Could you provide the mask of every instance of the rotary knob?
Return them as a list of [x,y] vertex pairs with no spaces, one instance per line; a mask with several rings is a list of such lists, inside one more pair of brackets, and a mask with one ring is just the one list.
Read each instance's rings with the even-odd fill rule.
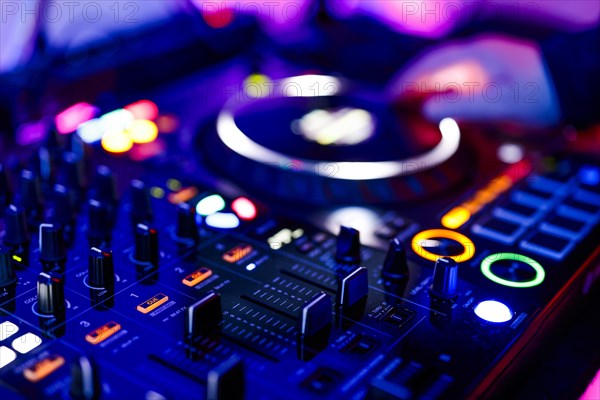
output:
[[345,226],[341,226],[337,241],[336,253],[335,257],[338,262],[344,263],[355,264],[359,263],[361,258],[360,253],[360,234],[358,230]]
[[4,246],[0,245],[0,288],[4,288],[13,284],[17,281],[17,279],[12,263],[12,256],[9,248]]
[[63,281],[58,274],[51,272],[47,273],[42,271],[39,276],[37,282],[38,311],[42,314],[48,315],[52,315],[64,310],[65,305]]
[[91,246],[100,246],[110,243],[112,228],[112,221],[111,208],[107,205],[95,199],[90,199],[88,203],[88,239]]
[[50,223],[40,224],[39,231],[39,238],[40,260],[42,263],[49,264],[63,264],[66,260],[66,249],[64,239],[63,229],[60,224]]
[[409,272],[406,255],[406,251],[400,240],[395,238],[390,241],[389,247],[384,261],[381,273],[383,278],[389,280],[398,280],[407,279],[409,275]]
[[134,227],[138,224],[146,224],[151,222],[153,215],[149,191],[146,185],[141,180],[133,180],[131,183],[131,208],[130,215]]
[[137,262],[150,264],[154,267],[158,266],[159,255],[158,234],[157,230],[141,223],[136,226],[135,237],[135,246],[134,257]]
[[37,226],[38,221],[42,219],[43,207],[41,185],[38,176],[29,170],[23,170],[21,176],[20,198],[20,202],[23,206],[28,216],[30,225],[33,226]]
[[90,250],[88,262],[88,282],[92,287],[99,288],[109,288],[114,286],[114,266],[112,252],[93,247]]
[[443,299],[451,299],[456,296],[458,279],[458,265],[456,261],[448,257],[442,257],[437,260],[435,266],[433,276],[433,282],[431,288],[431,292],[436,296]]
[[199,234],[196,222],[196,211],[193,207],[186,203],[180,203],[177,207],[177,221],[176,236],[183,241],[189,241],[190,244],[197,245],[199,242]]

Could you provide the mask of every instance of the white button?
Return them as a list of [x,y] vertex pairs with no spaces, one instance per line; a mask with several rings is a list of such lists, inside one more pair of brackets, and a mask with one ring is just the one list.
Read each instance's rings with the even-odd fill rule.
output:
[[13,335],[18,332],[19,329],[18,326],[13,323],[9,321],[5,321],[0,324],[0,341],[7,339]]
[[12,347],[21,354],[25,354],[42,344],[42,339],[38,336],[32,333],[28,333],[12,341]]
[[0,346],[0,369],[7,365],[16,359],[16,353],[7,347],[3,346]]

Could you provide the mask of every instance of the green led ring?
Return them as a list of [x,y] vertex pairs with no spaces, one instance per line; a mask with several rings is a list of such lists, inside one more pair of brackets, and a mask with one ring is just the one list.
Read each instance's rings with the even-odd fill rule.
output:
[[[481,263],[481,271],[484,276],[490,280],[498,284],[510,287],[519,288],[527,288],[539,285],[545,280],[545,271],[541,264],[534,260],[521,254],[511,253],[497,253],[487,256]],[[528,264],[535,270],[536,274],[533,280],[521,282],[512,281],[504,279],[494,274],[491,270],[492,264],[501,260],[511,260],[520,261]]]

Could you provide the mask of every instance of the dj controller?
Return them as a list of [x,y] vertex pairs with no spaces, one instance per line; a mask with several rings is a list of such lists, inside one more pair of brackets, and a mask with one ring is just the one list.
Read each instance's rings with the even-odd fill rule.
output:
[[[518,365],[575,303],[589,293],[600,272],[600,165],[597,157],[557,150],[551,140],[516,145],[501,135],[463,126],[449,117],[435,124],[413,119],[375,94],[335,77],[305,74],[270,83],[270,95],[228,95],[213,109],[191,99],[206,99],[196,92],[174,96],[174,89],[145,100],[95,111],[99,117],[66,131],[56,124],[42,140],[32,144],[15,143],[2,149],[0,238],[0,393],[2,399],[40,398],[49,399],[307,399],[431,399],[495,397]],[[132,124],[132,117],[158,127],[158,138],[123,144],[107,131],[93,144],[93,123]]]

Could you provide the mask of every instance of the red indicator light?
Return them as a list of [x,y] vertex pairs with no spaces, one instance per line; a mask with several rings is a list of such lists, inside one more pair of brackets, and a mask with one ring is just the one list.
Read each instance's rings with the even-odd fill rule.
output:
[[149,100],[141,100],[123,107],[127,110],[132,113],[135,119],[153,120],[157,118],[158,114],[158,109],[157,105],[153,102]]
[[241,220],[251,220],[255,218],[257,214],[256,206],[248,199],[244,197],[240,197],[233,201],[231,206],[233,210]]

